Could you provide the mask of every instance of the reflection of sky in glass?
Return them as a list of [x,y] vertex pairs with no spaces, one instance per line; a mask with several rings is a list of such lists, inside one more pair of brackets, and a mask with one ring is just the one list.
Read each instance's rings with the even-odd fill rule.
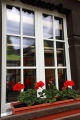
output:
[[24,38],[23,41],[23,46],[24,44],[23,48],[26,48],[33,45],[33,47],[35,42],[34,39],[31,39],[27,38],[29,39]]
[[59,22],[59,20],[55,20],[55,25],[54,23],[55,27],[55,36],[60,36],[60,32],[59,25],[60,27]]
[[55,35],[56,39],[63,40],[64,38],[63,23],[63,19],[58,17],[55,17],[55,23],[54,21],[55,29]]
[[11,8],[7,8],[7,31],[8,33],[19,34],[20,32],[20,12],[17,8],[13,7],[12,6],[12,10]]
[[[13,47],[15,50],[20,49],[20,38],[16,37],[10,37],[10,39],[9,39],[11,43],[13,46]],[[16,47],[16,45],[17,45],[17,46]]]
[[[13,7],[12,9],[7,9],[7,20],[16,21],[16,22],[20,22],[20,12],[17,8]],[[29,13],[26,11],[27,12],[22,11],[23,17],[23,22],[26,23],[33,24],[34,23],[34,19],[32,18],[34,18],[34,14],[33,13]],[[16,19],[15,20],[15,18],[16,18]]]
[[[20,15],[19,17],[20,13],[20,12],[17,8],[13,7],[12,9],[7,9],[7,20],[10,20],[18,22],[20,21]],[[15,18],[16,18],[16,19],[15,20]]]
[[23,21],[24,23],[28,23],[33,24],[34,23],[34,19],[32,18],[34,18],[34,14],[33,13],[29,13],[26,11],[25,13],[24,11],[22,12],[23,16]]
[[53,36],[52,31],[53,33],[52,26],[52,16],[50,16],[44,17],[43,15],[43,34],[44,38],[52,38]]
[[34,36],[35,32],[34,19],[34,13],[31,11],[28,12],[27,10],[23,10],[22,12],[23,16],[22,19],[23,17],[23,34],[25,35]]
[[[20,32],[20,12],[16,7],[12,7],[12,9],[8,8],[7,9],[7,31],[8,33],[19,34]],[[28,12],[26,9],[26,12],[22,11],[22,16],[23,14],[22,18],[23,24],[23,34],[25,35],[34,36],[35,32],[34,16],[34,13],[31,11]]]

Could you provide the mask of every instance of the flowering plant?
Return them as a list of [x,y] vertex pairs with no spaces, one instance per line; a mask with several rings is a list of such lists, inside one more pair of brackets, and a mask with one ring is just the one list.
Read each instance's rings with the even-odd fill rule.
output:
[[38,90],[40,86],[42,88],[44,85],[45,84],[41,81],[37,82],[35,85],[35,89]]
[[74,86],[75,84],[73,80],[68,80],[64,82],[64,85],[62,89],[67,88],[69,86]]
[[40,86],[42,88],[42,90],[43,91],[37,93],[40,95],[40,98],[44,98],[44,102],[48,103],[49,101],[50,103],[53,102],[57,101],[57,96],[59,96],[59,89],[58,91],[52,81],[49,81],[49,85],[48,83],[49,89],[43,89],[42,86],[43,88],[44,84],[42,81],[38,81],[40,82],[37,82],[35,86],[36,90],[38,90]]
[[64,82],[64,86],[62,87],[62,91],[60,91],[60,99],[63,100],[74,98],[74,99],[80,97],[79,93],[77,92],[79,91],[77,91],[72,88],[75,84],[73,80],[68,80]]
[[[60,91],[56,89],[56,87],[51,80],[48,85],[50,87],[47,89],[43,89],[44,85],[45,85],[42,81],[36,82],[35,87],[35,89],[28,89],[25,91],[21,92],[19,96],[18,95],[18,100],[23,103],[26,103],[28,107],[30,104],[30,106],[32,105],[44,103],[49,103],[61,100],[71,99],[72,98],[76,98],[80,97],[79,93],[75,90],[71,88],[75,85],[75,84],[73,80],[68,80],[66,81],[65,81],[63,85],[62,90],[60,90]],[[14,85],[13,90],[16,91],[22,91],[20,90],[25,88],[25,86],[23,84],[19,83],[18,83]],[[37,97],[37,90],[40,88],[42,88],[42,90],[43,91],[39,92],[38,91],[39,97]]]
[[21,91],[22,88],[23,90],[25,86],[23,85],[25,84],[18,83],[13,86],[13,91]]

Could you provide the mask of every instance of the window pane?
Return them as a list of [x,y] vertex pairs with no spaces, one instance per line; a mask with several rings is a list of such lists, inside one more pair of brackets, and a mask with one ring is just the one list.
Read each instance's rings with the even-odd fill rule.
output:
[[20,34],[20,9],[16,7],[11,6],[7,6],[7,22],[6,20],[7,26],[6,24],[7,28],[7,33],[18,34]]
[[35,40],[33,39],[28,38],[24,38],[23,41],[23,58],[24,66],[35,66],[36,65],[36,61],[35,50]]
[[23,73],[24,75],[24,80],[25,90],[28,89],[34,89],[34,86],[36,82],[36,70],[34,69],[24,69]]
[[45,59],[44,57],[45,62],[45,66],[54,66],[54,42],[50,41],[44,41],[44,55]]
[[66,66],[65,53],[65,44],[63,43],[58,42],[56,43],[57,51],[57,65],[60,66]]
[[20,38],[19,37],[7,36],[6,40],[7,38],[7,54],[6,58],[7,66],[20,66]]
[[46,89],[50,88],[49,87],[49,85],[48,87],[49,83],[54,83],[55,85],[55,70],[53,69],[46,69],[45,72],[45,79],[46,85]]
[[19,94],[19,92],[15,91],[13,91],[13,86],[17,83],[21,81],[20,70],[16,69],[7,69],[6,72],[6,102],[16,101]]
[[58,71],[58,75],[59,85],[59,89],[61,90],[65,81],[67,80],[67,76],[66,69],[61,69],[63,68],[60,69],[59,67]]
[[63,23],[63,19],[58,17],[55,17],[55,38],[59,40],[63,40],[64,38]]
[[43,15],[43,37],[45,38],[52,39],[53,37],[53,29],[52,16],[44,14]]
[[25,10],[23,9],[22,13],[23,23],[23,34],[29,36],[35,36],[35,16],[33,11]]

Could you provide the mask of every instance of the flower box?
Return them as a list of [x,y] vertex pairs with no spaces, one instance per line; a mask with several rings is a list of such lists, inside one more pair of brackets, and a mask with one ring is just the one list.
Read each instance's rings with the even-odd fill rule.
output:
[[15,114],[21,114],[27,112],[35,111],[44,109],[56,107],[63,106],[76,103],[79,102],[80,102],[80,98],[76,98],[78,99],[72,99],[60,101],[52,103],[38,104],[40,105],[29,106],[20,107],[18,108],[17,106],[17,108],[14,106],[19,105],[22,103],[20,102],[13,102],[11,103],[12,113]]
[[[73,90],[75,89],[68,88],[68,86],[74,86],[74,82],[72,81],[68,81],[70,80],[66,81],[65,80],[64,85],[61,91],[57,90],[55,85],[54,85],[51,80],[49,84],[49,89],[43,89],[44,83],[41,81],[37,82],[35,85],[35,89],[28,89],[25,91],[21,92],[19,96],[18,97],[18,101],[21,101],[19,102],[13,102],[11,103],[12,113],[15,114],[28,113],[35,111],[33,112],[35,112],[39,111],[38,112],[42,110],[42,111],[47,110],[54,109],[60,107],[66,107],[66,105],[70,105],[74,104],[78,102],[80,102],[80,96],[79,91]],[[19,91],[24,88],[24,85],[20,83],[17,83],[13,88],[14,91]],[[37,96],[37,91],[35,90],[39,90],[37,89],[42,88],[42,92],[38,92],[39,96],[38,98]],[[72,99],[73,98],[75,99]],[[25,104],[22,104],[23,103]]]

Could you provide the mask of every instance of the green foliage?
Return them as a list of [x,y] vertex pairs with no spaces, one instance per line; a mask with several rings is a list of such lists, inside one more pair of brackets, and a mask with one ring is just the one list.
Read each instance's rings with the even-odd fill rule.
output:
[[23,103],[24,103],[28,106],[30,106],[38,104],[44,103],[44,99],[43,99],[39,97],[37,97],[37,93],[36,90],[32,89],[28,89],[25,91],[21,92],[19,96],[18,95],[18,100]]
[[25,91],[21,92],[18,98],[18,100],[22,102],[22,103],[26,103],[27,106],[30,106],[43,103],[50,103],[62,100],[65,100],[79,98],[80,96],[80,95],[76,90],[69,88],[68,87],[63,90],[60,91],[56,89],[55,85],[53,83],[51,84],[47,84],[49,85],[49,89],[43,89],[41,90],[43,91],[39,92],[38,93],[40,97],[37,97],[37,91],[34,89],[28,89]]
[[37,94],[36,96],[36,90],[30,89],[29,89],[26,91],[21,92],[19,96],[18,95],[18,100],[22,102],[27,104],[27,106],[30,106],[35,104]]
[[79,98],[80,96],[76,90],[69,88],[66,89],[61,91],[60,91],[59,95],[59,99],[62,100],[67,100],[73,98],[71,99]]
[[57,101],[56,97],[54,96],[59,96],[59,92],[56,88],[54,84],[49,84],[49,89],[45,90],[46,89],[41,90],[43,91],[38,93],[40,96],[41,97],[46,98],[45,101],[46,102],[51,102],[49,103]]

